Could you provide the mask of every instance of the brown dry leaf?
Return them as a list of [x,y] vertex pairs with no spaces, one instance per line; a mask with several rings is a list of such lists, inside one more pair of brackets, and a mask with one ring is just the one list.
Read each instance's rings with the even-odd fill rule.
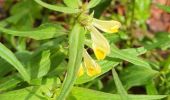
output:
[[170,14],[160,9],[156,6],[156,4],[169,5],[170,5],[170,0],[153,0],[153,2],[151,6],[151,17],[148,19],[147,24],[148,24],[151,31],[156,32],[165,31],[169,31],[170,33]]

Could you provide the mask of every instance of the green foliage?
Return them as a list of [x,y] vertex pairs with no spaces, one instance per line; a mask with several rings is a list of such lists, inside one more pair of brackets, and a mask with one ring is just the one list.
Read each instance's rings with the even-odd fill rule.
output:
[[158,7],[169,13],[170,13],[170,6],[163,5],[159,4],[157,4]]
[[74,82],[76,79],[77,73],[79,69],[82,59],[82,56],[84,44],[85,32],[86,32],[85,30],[81,28],[79,24],[76,24],[73,28],[70,34],[69,39],[70,48],[69,49],[69,60],[68,64],[67,68],[68,66],[67,76],[66,76],[62,86],[62,89],[60,95],[59,94],[58,100],[63,100],[69,93],[74,84]]
[[[169,57],[170,39],[169,32],[159,32],[150,34],[146,22],[150,16],[151,0],[56,0],[5,0],[3,5],[0,9],[0,89],[0,99],[5,100],[169,100],[170,95],[170,55]],[[94,47],[99,45],[99,49],[103,48],[100,53],[102,55],[106,48],[101,44],[95,45],[94,41],[95,39],[91,37],[92,32],[91,28],[92,26],[98,30],[98,27],[93,18],[104,19],[112,19],[121,22],[121,27],[116,34],[108,33],[99,31],[99,35],[100,41],[104,41],[105,36],[110,46],[110,53],[108,53],[104,59],[97,59]],[[86,51],[93,60],[90,59],[94,66],[85,66],[83,52]],[[170,12],[169,6],[156,4],[157,7],[167,12]],[[88,74],[96,71],[87,67],[101,68],[101,72],[91,76]],[[117,26],[110,28],[109,24],[105,27],[110,31],[112,30],[116,32]],[[81,77],[79,75],[81,66],[82,64],[84,73]],[[3,17],[3,10],[5,14],[5,18],[1,18],[1,14]],[[101,23],[109,22],[109,20],[101,22]],[[139,29],[142,33],[137,33]]]
[[21,61],[18,61],[18,60],[12,52],[1,43],[0,44],[0,56],[12,65],[14,66],[12,67],[15,67],[22,76],[23,77],[25,81],[29,82],[30,81],[30,77],[23,65],[19,62]]

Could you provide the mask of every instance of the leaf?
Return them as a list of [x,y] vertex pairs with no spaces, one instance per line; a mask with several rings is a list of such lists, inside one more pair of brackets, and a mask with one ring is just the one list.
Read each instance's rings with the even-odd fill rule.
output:
[[157,4],[157,8],[158,7],[167,12],[170,13],[170,6],[159,4]]
[[[69,100],[75,100],[75,99],[78,100],[122,100],[119,94],[114,94],[102,92],[89,89],[78,87],[74,87],[72,90],[71,95],[68,99]],[[129,99],[132,100],[154,100],[161,99],[166,97],[166,95],[128,95]],[[74,98],[74,99],[71,99],[71,96]]]
[[120,59],[125,60],[134,64],[135,65],[142,67],[144,67],[150,69],[151,69],[150,65],[145,61],[140,58],[137,57],[133,54],[129,54],[131,53],[124,52],[116,48],[114,48],[111,50],[111,54],[108,56],[112,58],[116,58]]
[[[101,0],[101,2],[102,3],[100,3],[91,10],[95,12],[94,17],[95,18],[99,18],[101,15],[105,10],[111,3],[111,0]],[[96,1],[97,0],[95,0],[95,1]],[[100,0],[99,0],[99,1],[100,1]]]
[[30,81],[30,77],[26,70],[20,62],[11,51],[7,48],[1,43],[0,44],[0,57],[1,57],[6,60],[6,61],[12,65],[13,65],[14,69],[15,67],[24,79],[25,81],[29,82]]
[[138,48],[133,48],[123,49],[121,50],[122,52],[132,54],[136,56],[141,55],[147,52],[147,51],[144,47],[140,47]]
[[25,11],[20,13],[19,13],[11,16],[1,21],[0,22],[0,26],[4,27],[8,25],[8,23],[16,24],[20,19],[28,13],[29,12]]
[[[0,78],[3,78],[4,76],[5,75],[11,71],[15,70],[11,64],[10,64],[6,61],[4,59],[0,58]],[[5,67],[4,68],[4,66],[5,66]]]
[[145,87],[146,89],[147,94],[152,95],[157,95],[158,93],[157,89],[155,85],[154,81],[151,80]]
[[[137,20],[138,19],[139,22],[143,24],[144,24],[147,19],[148,19],[150,15],[150,11],[149,13],[150,9],[151,1],[149,0],[147,0],[144,2],[140,0],[135,0],[134,3],[135,3],[134,6],[134,16]],[[131,17],[130,15],[129,17]]]
[[109,60],[103,60],[105,61],[100,61],[98,62],[101,68],[101,71],[103,71],[99,74],[91,77],[86,74],[85,74],[82,76],[77,78],[75,85],[76,84],[82,84],[90,81],[96,78],[97,77],[98,77],[112,69],[113,67],[119,64],[120,63],[115,61]]
[[130,100],[127,93],[122,84],[119,78],[117,73],[113,67],[112,72],[115,84],[117,88],[117,90],[120,95],[122,100]]
[[87,32],[78,24],[76,24],[73,28],[69,37],[69,60],[67,68],[67,74],[62,85],[61,91],[59,96],[58,96],[57,100],[61,100],[65,99],[67,95],[68,95],[71,90],[71,89],[73,86],[76,79],[77,73],[80,66],[80,64],[82,60],[82,55],[84,47],[85,32]]
[[152,42],[145,44],[143,42],[144,47],[148,50],[152,50],[156,48],[161,48],[162,49],[166,47],[166,46],[170,46],[169,44],[170,42],[170,37],[169,33],[165,32],[161,32],[157,33],[155,38],[154,38],[153,42]]
[[81,5],[81,0],[63,0],[65,4],[69,7],[74,8],[78,8],[79,6],[80,3]]
[[[42,6],[47,8],[51,10],[62,12],[67,13],[78,13],[79,11],[79,9],[76,9],[68,7],[64,7],[55,5],[51,5],[41,1],[42,0],[35,0],[35,2],[36,2]],[[71,0],[69,0],[69,1],[70,1]]]
[[47,74],[50,69],[51,62],[50,61],[50,52],[51,51],[47,50],[42,53],[42,57],[40,62],[40,66],[38,72],[38,78],[42,77]]
[[122,82],[123,82],[126,89],[128,89],[134,86],[146,85],[149,81],[153,79],[158,73],[157,71],[150,69],[142,67],[135,66],[131,66],[127,68],[124,68],[126,69],[122,71],[120,75],[121,77]]
[[42,91],[41,91],[40,87],[36,86],[38,87],[30,87],[22,89],[16,90],[9,92],[5,92],[7,93],[0,94],[0,98],[3,100],[47,100],[47,98],[44,98],[46,97],[42,95]]
[[0,84],[1,82],[0,87],[0,92],[5,91],[9,89],[14,88],[17,84],[21,82],[23,80],[21,78],[14,74],[14,75],[7,77],[6,77],[2,79],[1,78]]
[[40,18],[41,14],[42,7],[35,2],[33,1],[35,0],[23,0],[17,3],[13,6],[12,7],[10,11],[11,16],[12,15],[16,15],[24,12],[28,12],[25,14],[32,16],[30,17],[34,19],[35,18]]
[[[16,36],[27,37],[32,38],[38,40],[53,38],[59,36],[63,35],[65,34],[63,30],[60,30],[60,28],[55,26],[49,25],[43,25],[38,28],[31,31],[16,31],[8,29],[1,27],[0,26],[0,31],[2,31],[2,32]],[[44,27],[45,26],[47,27]]]
[[[52,100],[50,99],[54,100],[56,98],[52,99],[54,98],[47,98],[46,94],[45,94],[43,90],[44,88],[44,86],[38,87],[40,86],[33,86],[29,87],[12,91],[4,93],[2,93],[0,94],[0,98],[3,100]],[[117,94],[113,94],[97,91],[84,88],[78,87],[74,87],[71,92],[71,96],[69,96],[68,100],[76,100],[75,99],[78,100],[122,100],[120,96]],[[131,100],[154,100],[161,99],[166,97],[166,95],[128,95],[130,99]],[[56,92],[58,94],[59,89],[57,89]],[[75,98],[73,99],[71,97]],[[48,84],[47,87],[48,89]],[[45,95],[43,95],[44,93]]]
[[88,8],[92,8],[99,4],[101,1],[102,0],[90,0],[89,5],[88,3]]

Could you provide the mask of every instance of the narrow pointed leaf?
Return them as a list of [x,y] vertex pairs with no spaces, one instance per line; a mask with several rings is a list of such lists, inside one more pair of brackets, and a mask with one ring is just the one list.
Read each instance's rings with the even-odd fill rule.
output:
[[59,36],[63,35],[65,34],[63,30],[62,30],[57,27],[49,25],[50,26],[43,27],[43,25],[38,28],[30,31],[17,31],[9,29],[8,29],[1,27],[0,26],[0,31],[6,33],[6,34],[10,34],[15,36],[26,37],[32,38],[38,40],[53,38]]
[[30,81],[30,77],[26,70],[22,64],[20,62],[11,51],[7,48],[1,43],[0,44],[0,57],[1,57],[6,60],[6,61],[12,65],[13,65],[14,68],[18,70],[18,71],[21,75],[25,81],[29,82]]
[[119,78],[117,73],[113,67],[112,72],[113,76],[115,83],[115,84],[117,88],[117,90],[120,95],[122,100],[130,100],[127,93],[122,84]]
[[40,65],[38,72],[38,78],[39,78],[47,74],[50,68],[50,63],[51,65],[50,58],[50,50],[47,50],[42,53],[42,57],[39,65]]
[[61,92],[57,99],[57,100],[61,100],[65,99],[67,95],[68,95],[71,90],[71,89],[73,86],[76,79],[78,70],[80,66],[82,59],[82,55],[84,47],[84,40],[85,36],[84,35],[86,31],[78,24],[76,24],[73,28],[70,34],[69,41],[69,60],[67,68],[67,74],[62,85]]
[[91,0],[88,5],[88,8],[92,8],[99,4],[101,1],[102,0]]
[[[67,13],[76,13],[80,11],[77,9],[72,8],[68,7],[64,7],[55,5],[51,5],[44,2],[40,0],[35,0],[36,2],[42,6],[51,10],[62,12]],[[69,1],[70,1],[71,0],[69,0]]]

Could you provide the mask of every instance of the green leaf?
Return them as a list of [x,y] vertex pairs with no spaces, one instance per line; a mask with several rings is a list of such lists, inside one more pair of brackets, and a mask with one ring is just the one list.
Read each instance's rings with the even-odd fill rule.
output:
[[40,62],[40,66],[38,72],[38,78],[42,77],[47,74],[50,68],[51,63],[50,60],[50,50],[47,50],[42,53],[42,57]]
[[[38,40],[47,39],[57,37],[65,34],[64,30],[61,30],[58,26],[57,28],[57,24],[56,26],[48,25],[49,24],[45,25],[47,24],[43,25],[38,28],[31,31],[16,31],[8,29],[1,27],[0,26],[0,31],[2,31],[2,32],[16,36],[27,37],[32,38]],[[45,26],[47,27],[44,27]]]
[[101,73],[97,75],[91,77],[86,74],[85,74],[82,76],[77,78],[75,85],[76,84],[82,84],[90,81],[96,78],[97,77],[98,77],[112,69],[113,67],[119,64],[120,63],[115,61],[109,60],[103,60],[105,61],[100,61],[98,62],[101,68]]
[[1,57],[6,60],[6,61],[12,65],[13,65],[14,69],[15,67],[24,79],[25,81],[29,82],[30,81],[30,77],[26,70],[22,64],[20,62],[11,51],[7,48],[1,43],[0,44],[0,57]]
[[65,4],[69,7],[74,8],[78,8],[79,6],[80,3],[81,5],[81,0],[63,0]]
[[5,91],[9,89],[13,88],[19,83],[23,80],[15,74],[14,75],[7,77],[4,78],[0,80],[0,84],[1,82],[0,87],[0,92]]
[[148,50],[152,50],[156,48],[158,48],[162,49],[166,47],[169,47],[170,45],[169,46],[170,42],[170,37],[169,33],[165,32],[160,32],[156,34],[156,36],[152,42],[147,42],[147,44],[144,44],[143,42],[144,47]]
[[[149,0],[147,0],[144,2],[140,0],[134,0],[134,4],[135,2],[134,7],[134,16],[137,20],[138,18],[138,21],[142,24],[144,24],[146,20],[150,17],[150,11],[149,13],[150,9],[151,1]],[[131,17],[130,15],[129,17]]]
[[[1,78],[5,77],[3,76],[10,72],[15,70],[11,64],[10,64],[6,61],[5,60],[5,59],[0,58],[0,78]],[[4,66],[5,66],[5,67],[4,68]]]
[[16,24],[20,19],[28,13],[27,11],[23,11],[25,12],[21,12],[11,16],[1,21],[0,22],[0,26],[5,27],[7,24],[8,26],[8,23]]
[[130,100],[127,93],[122,84],[119,78],[117,73],[113,67],[112,72],[115,84],[117,88],[117,90],[120,95],[122,100]]
[[154,70],[142,67],[135,66],[131,66],[127,68],[126,68],[122,71],[120,75],[121,75],[121,79],[124,84],[125,88],[128,89],[134,86],[146,85],[151,80],[158,74],[158,72]]
[[[105,10],[111,3],[111,0],[101,0],[101,1],[98,5],[93,8],[93,9],[91,10],[95,12],[94,16],[95,18],[99,18],[101,15]],[[97,0],[93,0],[95,1]],[[100,1],[100,0],[99,0],[99,1]]]
[[101,1],[102,0],[90,0],[89,5],[88,3],[88,8],[92,8],[99,4]]
[[140,47],[138,48],[133,48],[123,49],[121,50],[122,52],[132,54],[136,56],[141,55],[147,52],[147,51],[144,47]]
[[0,94],[0,98],[3,100],[47,100],[47,98],[44,98],[46,97],[42,95],[42,93],[41,88],[37,86],[38,87],[30,87],[22,89],[16,90],[9,92],[5,92],[7,93]]
[[13,15],[17,15],[24,12],[28,12],[26,14],[31,16],[33,18],[40,18],[41,14],[41,11],[42,7],[35,2],[33,1],[35,0],[23,0],[17,3],[13,6],[12,7],[10,11],[10,14]]
[[[44,88],[44,86],[38,87],[40,86],[34,86],[25,88],[12,91],[0,94],[0,98],[3,100],[52,100],[50,99],[54,100],[56,98],[50,98],[46,93],[48,92],[43,90],[45,89],[49,89],[48,84],[48,82],[46,86],[46,83]],[[122,100],[119,94],[114,94],[102,92],[89,89],[78,87],[74,87],[71,92],[71,94],[68,99],[69,100],[100,100]],[[130,99],[131,100],[154,100],[161,99],[166,97],[166,95],[128,95]],[[58,94],[59,89],[57,89],[56,92]],[[52,83],[54,84],[53,81]],[[49,84],[50,86],[50,83]]]
[[[66,13],[78,13],[79,11],[79,9],[76,9],[68,7],[64,7],[55,5],[51,5],[41,1],[42,0],[35,0],[35,2],[36,2],[42,6],[52,10]],[[71,0],[69,0],[69,1],[70,1]]]
[[57,99],[57,100],[61,100],[65,99],[67,95],[68,95],[70,91],[73,86],[76,79],[78,70],[80,66],[80,64],[82,60],[82,55],[84,47],[85,32],[87,32],[78,24],[76,24],[73,28],[69,37],[69,60],[67,68],[67,74],[62,85],[61,92]]
[[[70,100],[75,100],[75,99],[78,100],[122,100],[120,95],[118,94],[114,94],[102,92],[89,89],[79,87],[75,87],[72,89],[71,96],[67,99]],[[132,100],[154,100],[161,99],[166,97],[166,95],[128,95],[129,99]],[[71,97],[74,98],[74,99],[71,99]]]
[[146,89],[147,94],[152,95],[157,95],[158,93],[156,86],[154,82],[154,81],[151,80],[145,87]]
[[170,13],[170,6],[159,4],[157,4],[157,8],[158,7],[167,12]]
[[140,58],[139,59],[136,55],[126,52],[122,51],[116,48],[113,48],[111,51],[111,55],[110,53],[109,57],[121,59],[132,63],[135,65],[142,67],[144,67],[150,69],[151,69],[150,65],[145,61]]

